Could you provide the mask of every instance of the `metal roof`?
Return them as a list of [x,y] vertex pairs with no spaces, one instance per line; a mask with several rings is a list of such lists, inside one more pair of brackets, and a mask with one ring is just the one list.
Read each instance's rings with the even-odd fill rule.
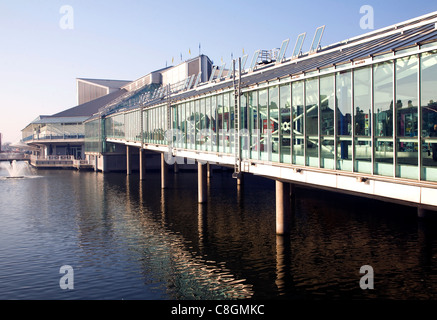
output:
[[52,117],[89,117],[99,111],[99,109],[123,95],[127,92],[125,89],[121,89],[114,92],[101,97],[83,104],[77,106],[63,111],[56,114],[52,115]]
[[[311,54],[305,54],[295,59],[289,59],[280,64],[271,63],[264,65],[258,65],[258,69],[253,72],[247,73],[242,73],[241,80],[241,84],[242,88],[250,86],[255,84],[305,72],[311,71],[326,67],[333,66],[369,57],[383,53],[431,41],[437,40],[437,11],[425,16],[414,19],[389,27],[378,30],[322,48],[317,53]],[[200,85],[196,88],[170,97],[174,100],[181,100],[219,90],[231,87],[233,86],[233,81],[228,79],[211,85],[206,84]],[[158,101],[152,101],[147,104],[149,106],[159,103]]]

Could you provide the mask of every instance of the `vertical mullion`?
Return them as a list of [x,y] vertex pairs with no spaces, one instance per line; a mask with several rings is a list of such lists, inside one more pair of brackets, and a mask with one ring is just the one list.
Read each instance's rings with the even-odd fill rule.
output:
[[354,73],[354,69],[352,69],[351,72],[351,134],[350,132],[351,136],[352,142],[351,140],[352,156],[352,172],[356,172],[355,167],[355,114],[354,93],[354,79],[355,75]]
[[396,90],[396,70],[397,66],[396,59],[393,59],[393,75],[392,79],[393,83],[393,105],[392,116],[393,130],[392,135],[393,135],[392,139],[393,143],[393,177],[395,178],[397,175],[397,142],[397,111]]
[[416,56],[418,57],[417,64],[417,98],[418,96],[417,103],[417,128],[418,132],[417,136],[418,150],[418,180],[421,181],[423,177],[422,176],[422,119],[421,96],[421,53]]

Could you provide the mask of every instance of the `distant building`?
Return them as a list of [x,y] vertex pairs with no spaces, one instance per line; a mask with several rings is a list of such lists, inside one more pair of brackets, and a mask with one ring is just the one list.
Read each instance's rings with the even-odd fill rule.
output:
[[200,73],[200,81],[207,81],[212,69],[212,62],[207,56],[203,55],[183,62],[178,65],[154,71],[134,81],[80,78],[76,79],[78,105],[52,115],[40,115],[22,130],[22,141],[34,148],[33,154],[41,159],[55,159],[60,156],[67,156],[73,159],[84,159],[85,131],[84,121],[104,110],[116,110],[125,106],[124,101],[128,98],[132,99],[142,94],[154,92],[157,88],[161,88],[181,86],[188,78],[196,76]]

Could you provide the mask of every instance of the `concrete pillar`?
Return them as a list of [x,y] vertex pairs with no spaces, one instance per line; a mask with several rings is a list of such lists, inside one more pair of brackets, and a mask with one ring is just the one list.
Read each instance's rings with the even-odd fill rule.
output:
[[145,158],[144,151],[141,147],[139,150],[139,164],[140,180],[144,180],[145,176]]
[[288,234],[290,230],[291,208],[290,204],[291,202],[291,193],[290,184],[277,180],[276,181],[276,234]]
[[128,146],[126,146],[126,174],[129,175],[131,174],[130,157],[130,147]]
[[202,163],[198,162],[198,202],[201,203],[206,203],[207,201],[207,165]]
[[163,153],[161,153],[161,188],[164,189],[168,187],[168,165],[165,160],[165,154]]

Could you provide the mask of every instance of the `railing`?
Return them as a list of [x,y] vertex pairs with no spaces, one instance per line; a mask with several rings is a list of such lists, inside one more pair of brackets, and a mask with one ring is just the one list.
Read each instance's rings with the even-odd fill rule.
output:
[[22,139],[22,141],[41,140],[59,140],[78,139],[82,139],[86,138],[84,134],[71,134],[55,135],[49,134],[51,135],[41,134],[34,134],[29,136]]
[[54,167],[69,167],[80,168],[88,166],[89,167],[94,166],[94,161],[85,160],[79,159],[75,159],[74,155],[55,155],[41,156],[33,155],[29,158],[31,159],[31,164],[35,166]]
[[14,152],[16,153],[0,153],[0,160],[18,160],[29,159],[30,157],[30,155],[23,153],[18,153]]

